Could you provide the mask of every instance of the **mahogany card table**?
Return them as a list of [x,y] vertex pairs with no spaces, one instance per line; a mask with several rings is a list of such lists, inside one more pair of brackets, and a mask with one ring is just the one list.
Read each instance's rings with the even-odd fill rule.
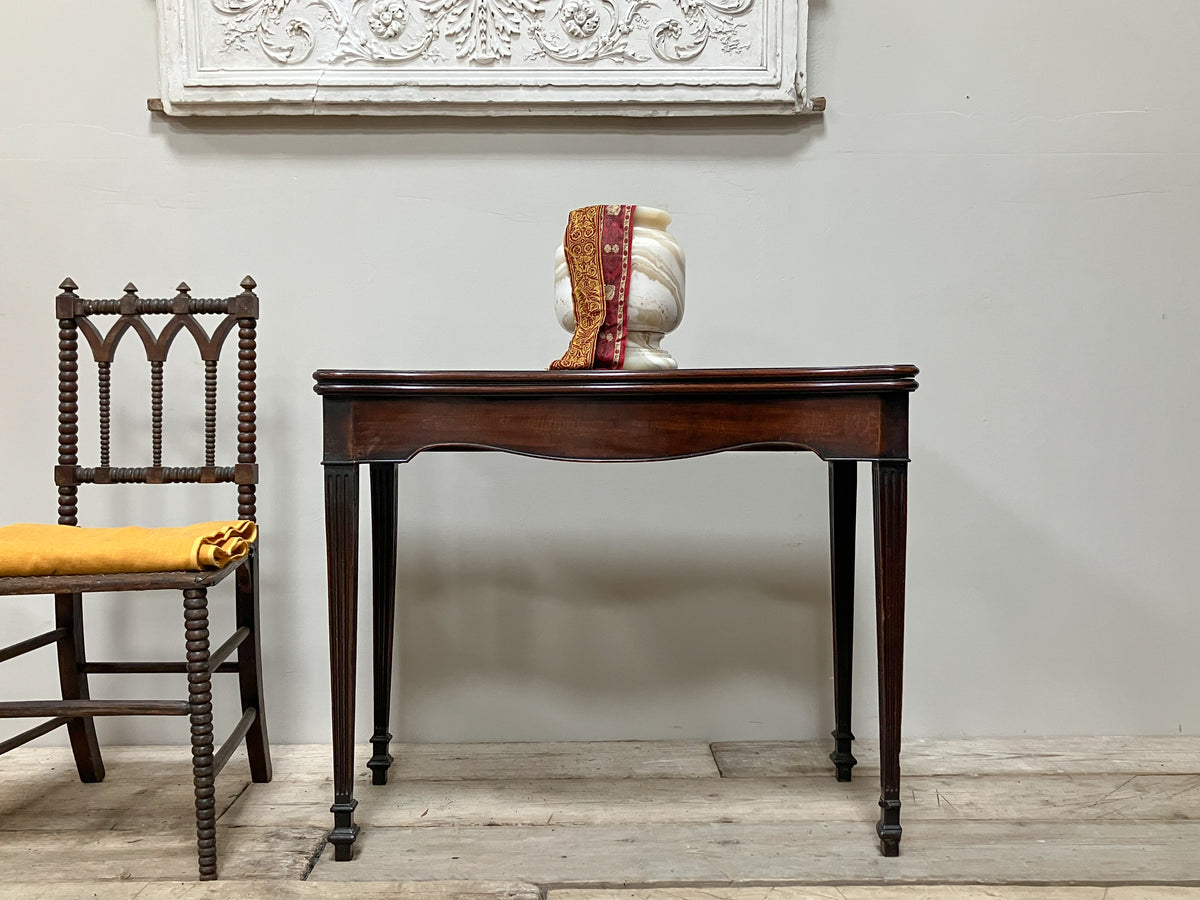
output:
[[354,819],[353,757],[355,705],[360,464],[370,470],[374,702],[373,754],[368,764],[374,785],[386,783],[390,757],[389,709],[396,594],[397,468],[424,451],[503,451],[544,459],[600,462],[670,460],[728,451],[810,451],[827,463],[829,472],[835,715],[831,759],[838,781],[849,781],[854,763],[850,720],[857,463],[870,462],[872,474],[881,769],[878,830],[882,855],[898,856],[901,836],[900,758],[906,539],[909,394],[917,388],[915,366],[899,365],[848,368],[702,369],[643,372],[593,370],[420,372],[361,370],[318,370],[314,389],[323,399],[323,457],[326,511],[334,773],[333,827],[329,837],[339,861],[351,860],[359,828]]

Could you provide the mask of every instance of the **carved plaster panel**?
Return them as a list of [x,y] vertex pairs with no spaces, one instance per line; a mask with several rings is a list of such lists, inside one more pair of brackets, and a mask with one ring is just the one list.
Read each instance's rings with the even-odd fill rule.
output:
[[173,115],[283,114],[514,114],[689,115],[808,112],[812,107],[805,93],[805,59],[808,0],[159,0],[162,110]]

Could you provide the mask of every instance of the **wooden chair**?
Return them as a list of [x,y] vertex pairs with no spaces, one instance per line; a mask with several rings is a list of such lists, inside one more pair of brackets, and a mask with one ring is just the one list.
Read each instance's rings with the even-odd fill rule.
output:
[[[81,782],[99,782],[105,775],[93,720],[97,716],[134,715],[187,715],[190,719],[200,880],[217,878],[214,779],[244,738],[254,782],[271,781],[271,763],[264,715],[259,632],[258,546],[242,562],[217,570],[125,574],[0,577],[0,595],[53,594],[55,621],[53,630],[0,649],[0,663],[51,644],[57,647],[61,700],[0,702],[0,718],[50,718],[0,744],[0,755],[65,724]],[[222,299],[193,299],[184,283],[173,299],[140,299],[133,284],[116,300],[87,300],[76,295],[76,284],[65,279],[55,307],[59,326],[59,456],[54,473],[59,495],[58,524],[76,526],[78,485],[199,483],[236,484],[239,519],[256,520],[256,328],[259,304],[253,279],[245,278],[239,295]],[[85,654],[82,596],[87,592],[160,590],[182,590],[187,661],[163,662],[91,662]],[[186,468],[162,465],[164,362],[177,337],[185,330],[194,340],[204,364],[204,465]],[[152,465],[138,469],[110,466],[111,372],[116,346],[131,332],[140,338],[150,364]],[[189,697],[181,701],[113,701],[90,699],[88,675],[100,673],[186,673]],[[237,464],[216,466],[217,365],[223,344],[236,330],[238,351]],[[82,331],[98,368],[99,465],[91,469],[78,465],[78,336]],[[227,742],[214,753],[211,683],[213,673],[238,673],[242,714]],[[207,589],[235,575],[236,631],[219,648],[210,651]],[[157,333],[145,315],[170,314]],[[115,315],[115,324],[104,334],[95,322]],[[218,320],[210,335],[199,321],[203,315]]]

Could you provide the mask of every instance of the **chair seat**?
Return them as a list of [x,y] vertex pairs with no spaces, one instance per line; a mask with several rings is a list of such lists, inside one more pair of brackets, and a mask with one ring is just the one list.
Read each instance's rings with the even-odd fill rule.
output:
[[0,576],[13,577],[109,573],[149,573],[180,570],[199,571],[221,568],[247,556],[257,537],[256,522],[238,520],[199,523],[181,527],[161,527],[147,528],[138,526],[87,528],[58,524],[53,525],[26,523],[0,527]]
[[196,571],[179,571],[82,575],[18,576],[0,576],[0,595],[62,594],[115,591],[181,590],[191,588],[207,588],[219,583],[246,563],[247,557],[218,570]]

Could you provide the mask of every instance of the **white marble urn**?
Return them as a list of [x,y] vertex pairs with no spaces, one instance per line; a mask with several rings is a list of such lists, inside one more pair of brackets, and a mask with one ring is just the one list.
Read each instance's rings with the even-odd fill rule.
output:
[[[660,346],[662,338],[677,327],[684,311],[685,277],[685,259],[683,250],[667,230],[672,218],[666,211],[638,205],[634,212],[633,224],[630,283],[627,309],[628,329],[625,355],[621,368],[627,370],[673,369],[678,367],[676,360]],[[555,254],[555,313],[563,328],[573,334],[576,325],[571,287],[564,249],[560,244]]]

